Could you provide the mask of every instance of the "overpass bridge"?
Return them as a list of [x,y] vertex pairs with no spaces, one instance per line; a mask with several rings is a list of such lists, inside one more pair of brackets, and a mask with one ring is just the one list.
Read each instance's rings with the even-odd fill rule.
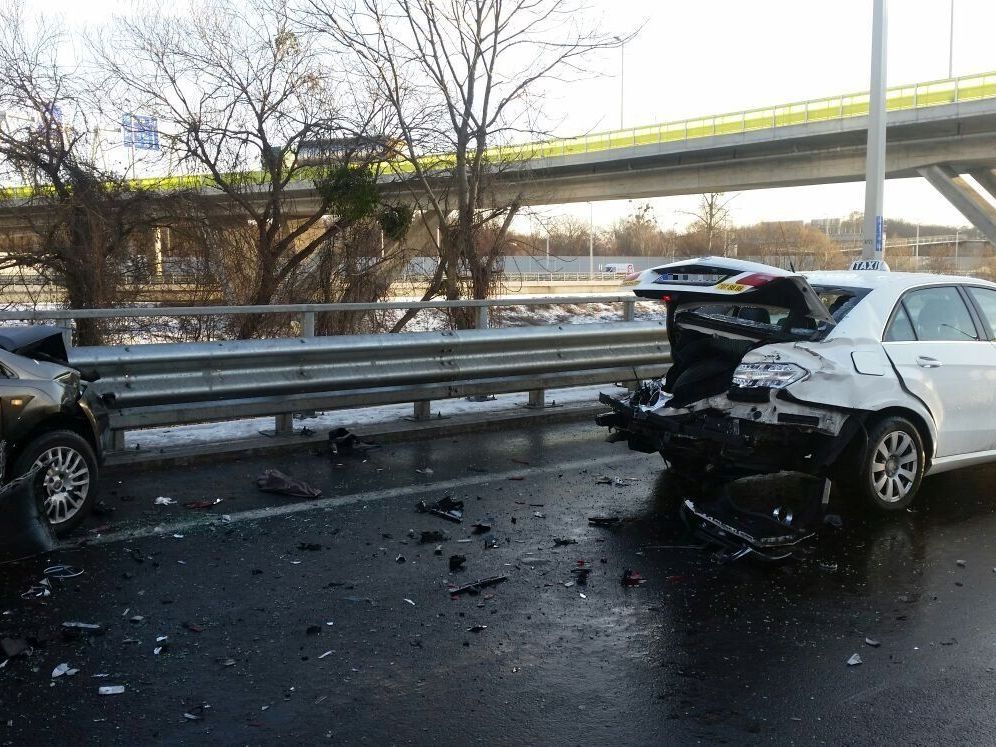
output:
[[[519,196],[523,205],[558,204],[862,181],[864,177],[869,97],[866,91],[737,112],[491,149],[488,157],[501,165],[494,176],[495,200]],[[924,177],[992,243],[996,240],[996,104],[996,71],[889,88],[887,95],[886,178]],[[313,183],[303,180],[288,186],[286,214],[311,214],[318,203]],[[395,163],[380,185],[388,198],[404,199],[412,188],[407,178],[411,169]],[[205,177],[194,176],[146,180],[150,185],[201,184],[205,197],[223,204],[229,198],[209,186]],[[10,227],[18,222],[17,206],[0,209],[0,221]],[[440,172],[448,165],[447,157],[428,156],[440,162]]]
[[[864,181],[869,94],[855,93],[770,107],[526,145],[507,153],[520,159],[518,167],[504,169],[498,180],[505,194],[521,194],[525,204],[559,204],[587,201],[640,198]],[[886,178],[924,177],[990,241],[996,245],[996,169],[996,72],[889,88],[887,96]],[[981,193],[961,175],[968,173],[985,192]]]

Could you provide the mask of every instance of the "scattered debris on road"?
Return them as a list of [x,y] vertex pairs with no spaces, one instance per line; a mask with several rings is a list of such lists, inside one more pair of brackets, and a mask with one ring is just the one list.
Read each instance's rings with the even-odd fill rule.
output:
[[847,666],[853,666],[862,665],[863,661],[859,654],[855,653],[848,658],[846,662]]
[[554,538],[554,547],[558,547],[570,545],[577,544],[577,540],[573,538]]
[[882,644],[879,641],[868,637],[865,637],[864,643],[870,647],[877,648]]
[[256,479],[257,487],[264,492],[279,494],[301,498],[317,498],[322,495],[322,491],[300,480],[291,477],[275,469],[268,469]]
[[170,497],[160,496],[154,499],[154,505],[173,505],[177,503],[177,501]]
[[425,530],[420,532],[419,544],[431,544],[448,541],[449,537],[445,532],[438,530]]
[[467,559],[464,555],[455,554],[449,557],[449,570],[452,572],[461,570]]
[[625,569],[621,578],[621,584],[626,587],[635,587],[644,584],[646,581],[639,572],[629,569]]
[[588,518],[589,526],[607,528],[616,527],[620,525],[623,520],[621,517],[594,516]]
[[125,687],[120,685],[110,685],[108,686],[100,686],[98,689],[98,694],[104,696],[123,694],[125,691]]
[[450,587],[447,592],[452,596],[458,596],[465,593],[475,595],[480,593],[481,589],[497,585],[508,580],[508,576],[500,575],[482,579],[460,586]]
[[372,442],[362,441],[357,435],[342,427],[337,427],[329,432],[328,437],[330,456],[336,456],[355,451],[365,451],[372,448],[376,448],[377,444]]
[[182,504],[184,508],[196,510],[208,509],[222,502],[223,498],[217,498],[213,500],[190,501]]
[[472,534],[484,534],[490,532],[492,528],[490,524],[481,522],[477,522],[472,525]]
[[424,500],[417,503],[415,507],[417,512],[422,513],[428,513],[455,523],[461,523],[463,515],[464,505],[463,501],[458,500],[454,500],[449,496],[444,496],[443,498],[431,504],[427,504]]

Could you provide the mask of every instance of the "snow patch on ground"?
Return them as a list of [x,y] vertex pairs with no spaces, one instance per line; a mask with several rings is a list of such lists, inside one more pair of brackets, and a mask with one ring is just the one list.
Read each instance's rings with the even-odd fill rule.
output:
[[[125,434],[125,449],[153,450],[173,446],[186,446],[215,443],[255,437],[263,431],[273,434],[274,417],[261,417],[248,419],[130,431]],[[316,413],[316,417],[294,418],[295,432],[305,427],[318,433],[340,426],[356,427],[362,436],[363,428],[413,417],[413,404],[408,403]],[[494,399],[481,402],[473,402],[464,398],[432,401],[432,416],[445,418],[459,415],[518,411],[524,408],[528,397],[525,393],[497,394]],[[596,403],[600,392],[617,393],[624,390],[613,384],[606,384],[546,391],[547,405],[559,404]]]

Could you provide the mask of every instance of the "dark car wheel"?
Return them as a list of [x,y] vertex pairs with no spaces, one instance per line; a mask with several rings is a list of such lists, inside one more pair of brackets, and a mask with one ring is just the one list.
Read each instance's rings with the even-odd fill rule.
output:
[[856,492],[858,497],[881,511],[899,511],[908,507],[919,490],[925,467],[925,458],[922,438],[914,425],[903,417],[888,416],[869,424],[867,438],[853,452],[845,467],[849,484]]
[[93,449],[84,438],[74,432],[61,430],[46,433],[28,443],[14,464],[14,475],[23,475],[36,465],[40,467],[37,484],[44,504],[44,510],[55,534],[62,537],[77,526],[89,513],[95,501],[98,479],[98,468]]

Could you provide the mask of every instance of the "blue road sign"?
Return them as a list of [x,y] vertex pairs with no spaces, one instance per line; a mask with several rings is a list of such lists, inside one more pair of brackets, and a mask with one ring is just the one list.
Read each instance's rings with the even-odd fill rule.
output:
[[155,117],[124,113],[122,117],[122,129],[125,146],[137,149],[156,151],[160,149],[159,141],[158,124]]

